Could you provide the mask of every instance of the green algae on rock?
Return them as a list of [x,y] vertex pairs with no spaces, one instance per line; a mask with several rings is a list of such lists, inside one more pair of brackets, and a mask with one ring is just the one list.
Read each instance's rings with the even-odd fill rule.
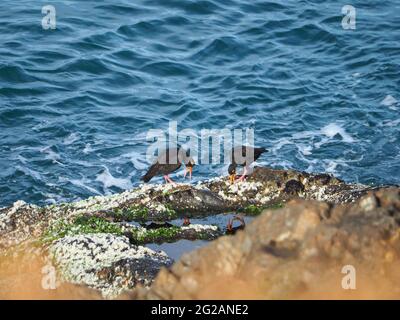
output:
[[82,234],[108,233],[112,234],[121,235],[123,234],[123,228],[119,225],[115,223],[110,222],[100,217],[90,216],[77,216],[71,223],[61,219],[57,221],[47,229],[43,236],[41,240],[44,242],[51,242],[58,239],[66,236],[70,236]]
[[148,229],[144,227],[131,225],[127,223],[110,222],[106,218],[93,216],[86,216],[82,215],[75,218],[70,222],[61,219],[52,224],[44,233],[40,240],[43,243],[50,243],[56,240],[67,236],[71,236],[83,234],[92,234],[105,233],[117,235],[124,235],[128,237],[132,243],[137,244],[155,243],[172,242],[183,239],[190,240],[211,240],[215,239],[222,234],[217,226],[208,225],[192,224],[188,226],[177,226],[161,227],[152,229]]
[[217,226],[210,225],[194,224],[189,224],[191,225],[178,227],[178,226],[161,227],[152,229],[148,229],[141,227],[132,227],[125,235],[129,238],[132,243],[137,244],[156,243],[158,244],[166,242],[173,242],[184,239],[187,240],[213,240],[217,238],[222,235],[222,233]]
[[113,211],[109,213],[107,211],[106,215],[108,218],[112,218],[116,221],[136,221],[147,220],[149,213],[149,209],[145,207],[136,206],[132,206],[132,207],[124,209],[118,208]]
[[256,216],[262,213],[264,210],[269,209],[278,209],[283,208],[284,204],[283,202],[279,202],[265,206],[257,206],[252,204],[247,206],[244,208],[239,210],[239,212],[243,212],[245,215],[252,216]]

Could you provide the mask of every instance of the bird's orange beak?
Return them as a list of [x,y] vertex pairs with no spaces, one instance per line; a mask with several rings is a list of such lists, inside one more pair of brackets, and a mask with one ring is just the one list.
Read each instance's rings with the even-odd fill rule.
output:
[[236,175],[235,174],[231,174],[229,177],[230,183],[233,184],[235,180]]
[[190,181],[192,179],[192,175],[193,167],[190,166],[189,168],[187,165],[186,170],[184,176],[185,179],[188,172],[189,173],[189,177]]

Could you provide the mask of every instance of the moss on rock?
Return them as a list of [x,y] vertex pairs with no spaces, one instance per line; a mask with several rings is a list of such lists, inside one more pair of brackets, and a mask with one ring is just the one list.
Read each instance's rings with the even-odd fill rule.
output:
[[48,242],[52,242],[63,237],[84,234],[109,233],[109,234],[122,235],[124,230],[118,224],[110,222],[105,219],[100,217],[90,216],[80,216],[75,218],[72,222],[68,222],[62,219],[59,220],[47,229],[42,238],[41,241],[46,243]]
[[131,233],[132,238],[130,240],[137,244],[154,243],[158,243],[175,241],[180,232],[180,228],[175,226],[170,227],[163,227],[155,229],[147,229],[141,228],[132,230]]
[[136,221],[147,220],[149,213],[149,209],[145,207],[136,206],[132,206],[134,207],[124,208],[125,209],[118,208],[114,210],[110,217],[114,218],[117,221]]
[[40,239],[40,243],[51,243],[57,240],[65,237],[86,234],[97,234],[104,233],[118,235],[124,235],[128,237],[132,243],[137,244],[173,242],[181,239],[196,240],[200,239],[209,240],[213,240],[222,234],[219,231],[218,227],[209,225],[192,225],[184,227],[175,226],[165,227],[161,227],[153,229],[147,229],[143,227],[133,226],[128,224],[112,222],[103,217],[91,216],[78,216],[71,223],[62,219],[57,221],[48,228]]
[[282,202],[278,202],[273,204],[265,206],[249,205],[241,210],[247,215],[252,216],[256,216],[260,214],[265,210],[267,209],[271,209],[273,210],[283,208],[284,204]]
[[127,232],[124,234],[129,238],[132,243],[136,244],[157,243],[174,242],[178,240],[184,239],[191,240],[214,240],[222,234],[217,226],[209,225],[204,225],[192,224],[188,226],[179,227],[177,226],[161,227],[152,229],[148,229],[141,227],[133,227]]

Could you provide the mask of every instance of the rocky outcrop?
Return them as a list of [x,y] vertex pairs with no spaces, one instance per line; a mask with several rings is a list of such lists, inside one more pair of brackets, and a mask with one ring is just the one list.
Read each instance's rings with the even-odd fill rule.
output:
[[[355,203],[342,205],[298,199],[292,201],[282,209],[274,211],[268,210],[246,227],[244,231],[230,237],[221,237],[206,247],[185,255],[169,269],[162,269],[150,290],[137,290],[135,297],[151,299],[249,298],[279,299],[284,298],[341,298],[345,297],[368,298],[400,298],[400,259],[400,189],[393,188],[370,192]],[[345,290],[342,286],[344,274],[349,265],[356,272],[357,286],[355,290]]]
[[219,177],[196,184],[160,185],[146,184],[132,190],[109,196],[99,196],[76,202],[39,207],[18,201],[12,207],[0,209],[0,248],[5,248],[39,236],[51,225],[61,219],[68,222],[82,215],[101,217],[114,221],[166,221],[184,216],[197,217],[219,212],[227,212],[235,210],[242,210],[249,206],[267,207],[271,205],[297,197],[335,203],[353,202],[372,188],[357,184],[347,184],[338,179],[326,174],[312,174],[290,170],[275,170],[263,167],[257,167],[246,181],[234,184],[230,184],[227,177]]
[[[383,189],[359,200],[374,188],[358,184],[347,184],[337,178],[324,174],[313,174],[291,170],[277,170],[261,167],[255,169],[245,181],[231,184],[226,177],[219,177],[195,184],[161,185],[148,184],[119,194],[101,197],[93,197],[82,201],[39,207],[19,201],[9,208],[0,208],[0,254],[12,248],[40,247],[40,255],[51,257],[61,274],[61,279],[67,282],[100,290],[105,297],[114,297],[124,291],[139,287],[148,288],[161,268],[170,266],[173,262],[162,252],[156,252],[144,246],[150,243],[174,242],[182,239],[195,240],[214,240],[226,233],[217,226],[202,224],[182,226],[180,222],[167,222],[186,217],[204,218],[222,212],[239,212],[243,215],[257,215],[265,208],[279,208],[292,199],[297,199],[281,210],[267,211],[252,224],[232,226],[225,232],[233,234],[245,227],[245,233],[239,231],[234,237],[223,237],[198,253],[186,255],[170,269],[163,269],[151,289],[136,290],[138,297],[154,298],[201,297],[205,289],[210,290],[220,277],[230,283],[236,283],[230,277],[236,277],[248,285],[257,274],[263,280],[253,285],[262,288],[263,297],[278,297],[304,284],[308,285],[314,274],[310,268],[316,265],[329,270],[330,262],[351,257],[354,262],[368,260],[368,255],[373,255],[383,249],[374,247],[386,239],[382,235],[392,234],[397,226],[396,190]],[[398,254],[390,251],[387,255],[390,259]],[[321,261],[328,261],[325,266]]]

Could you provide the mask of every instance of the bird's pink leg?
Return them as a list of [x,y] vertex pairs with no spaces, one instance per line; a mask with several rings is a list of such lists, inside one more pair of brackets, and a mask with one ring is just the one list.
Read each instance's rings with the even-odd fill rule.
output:
[[166,179],[169,183],[174,184],[176,183],[168,176],[170,175],[166,175]]
[[238,181],[242,181],[245,180],[247,173],[247,167],[244,167],[243,173],[240,177],[239,179],[238,177]]

